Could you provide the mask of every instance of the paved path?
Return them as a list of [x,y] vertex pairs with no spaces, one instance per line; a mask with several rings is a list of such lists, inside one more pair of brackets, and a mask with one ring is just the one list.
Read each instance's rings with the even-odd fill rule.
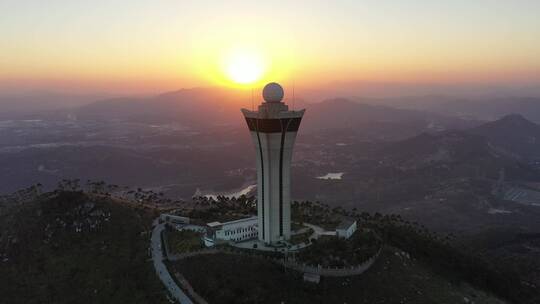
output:
[[177,300],[182,304],[191,304],[193,303],[183,290],[179,288],[171,276],[168,270],[163,262],[163,255],[161,243],[161,234],[164,229],[164,224],[159,224],[157,220],[154,223],[154,228],[152,232],[151,243],[152,258],[155,270],[161,280],[173,297]]
[[328,231],[323,228],[319,226],[307,223],[304,223],[304,225],[314,230],[314,232],[310,238],[318,238],[323,235],[331,236],[335,236],[337,232],[333,231]]

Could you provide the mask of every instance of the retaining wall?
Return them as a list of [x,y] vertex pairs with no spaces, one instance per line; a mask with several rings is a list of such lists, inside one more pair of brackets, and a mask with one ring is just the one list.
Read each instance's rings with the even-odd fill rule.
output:
[[363,263],[356,266],[340,268],[327,268],[319,266],[314,266],[303,264],[298,263],[293,261],[280,260],[279,263],[284,266],[291,269],[306,273],[310,273],[317,274],[321,276],[340,277],[357,275],[361,274],[370,268],[379,256],[382,249],[381,247],[377,253]]
[[337,277],[341,277],[359,275],[368,270],[377,259],[382,251],[382,246],[377,253],[364,262],[356,266],[340,268],[339,267],[333,268],[328,268],[320,266],[321,265],[316,266],[299,263],[295,261],[274,258],[258,255],[252,252],[250,253],[245,253],[239,250],[221,249],[205,249],[198,251],[175,255],[170,255],[168,260],[175,261],[181,259],[199,255],[223,253],[247,255],[251,257],[269,260],[275,263],[300,272],[317,274],[321,276]]

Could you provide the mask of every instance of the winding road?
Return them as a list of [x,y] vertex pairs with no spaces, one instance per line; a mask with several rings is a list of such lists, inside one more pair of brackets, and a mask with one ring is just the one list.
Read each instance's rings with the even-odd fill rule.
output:
[[160,279],[163,283],[172,296],[182,304],[191,304],[193,303],[190,298],[186,295],[182,289],[180,289],[170,274],[166,266],[163,262],[163,249],[161,245],[161,234],[165,227],[163,223],[159,223],[157,219],[154,222],[154,227],[152,232],[151,243],[152,258],[155,270],[158,275]]

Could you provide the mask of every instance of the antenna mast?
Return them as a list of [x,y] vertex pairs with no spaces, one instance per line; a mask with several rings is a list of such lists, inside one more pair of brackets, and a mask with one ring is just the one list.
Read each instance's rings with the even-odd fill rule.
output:
[[295,81],[293,78],[293,86],[292,90],[293,104],[293,110],[295,110]]
[[251,99],[252,107],[252,111],[254,111],[254,94],[253,85],[251,88]]

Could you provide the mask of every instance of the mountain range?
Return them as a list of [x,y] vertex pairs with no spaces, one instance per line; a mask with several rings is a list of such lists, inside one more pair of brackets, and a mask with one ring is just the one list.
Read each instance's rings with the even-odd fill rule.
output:
[[[440,112],[361,103],[351,99],[338,98],[311,104],[301,100],[294,101],[294,109],[307,108],[297,139],[292,167],[292,199],[327,202],[331,206],[387,214],[398,214],[411,221],[417,221],[438,232],[455,233],[462,242],[477,240],[496,245],[478,248],[495,257],[518,259],[522,265],[534,265],[540,211],[533,201],[539,190],[540,126],[520,114],[509,113],[496,120],[485,121]],[[194,194],[209,195],[234,193],[255,183],[255,152],[239,108],[251,106],[250,94],[201,89],[176,91],[153,97],[110,99],[71,108],[31,114],[22,119],[0,120],[0,193],[8,193],[35,183],[42,183],[45,189],[53,189],[59,180],[66,178],[101,180],[118,185],[157,191],[174,200],[189,201]],[[525,270],[531,282],[537,282],[538,271],[533,269]],[[329,173],[342,173],[338,179],[322,179]],[[528,196],[520,202],[507,195],[508,190],[513,195]],[[494,242],[501,231],[505,234],[505,241]]]

